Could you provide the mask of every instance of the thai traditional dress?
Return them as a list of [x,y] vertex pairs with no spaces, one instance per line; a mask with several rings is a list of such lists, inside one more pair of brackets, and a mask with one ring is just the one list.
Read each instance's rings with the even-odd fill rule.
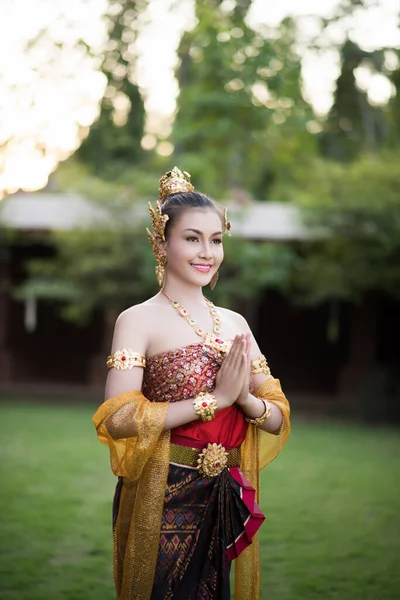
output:
[[[93,418],[100,441],[110,448],[112,470],[118,477],[113,509],[114,555],[114,576],[118,600],[230,600],[230,564],[235,559],[235,600],[257,600],[259,596],[259,551],[256,533],[264,519],[258,503],[258,471],[276,457],[289,436],[289,406],[277,379],[270,376],[259,389],[250,391],[280,407],[284,419],[278,433],[270,434],[247,422],[241,410],[236,405],[217,411],[213,420],[208,422],[197,420],[169,431],[163,431],[168,404],[195,397],[200,392],[212,392],[223,357],[216,349],[202,341],[143,360],[144,372],[142,390],[123,393],[106,401],[97,411]],[[260,372],[260,365],[267,365],[262,356],[254,365],[253,372]],[[212,468],[207,476],[207,459]]]

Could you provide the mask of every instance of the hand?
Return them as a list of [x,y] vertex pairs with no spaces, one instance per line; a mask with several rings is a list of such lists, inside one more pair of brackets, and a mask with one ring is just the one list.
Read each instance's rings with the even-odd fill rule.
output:
[[217,402],[219,408],[224,408],[233,404],[240,394],[243,388],[245,379],[248,373],[248,360],[246,350],[246,335],[236,335],[231,348],[224,360],[216,377],[216,383],[215,394]]
[[248,403],[249,395],[249,386],[251,374],[251,360],[250,356],[251,348],[251,336],[248,332],[245,337],[246,347],[246,356],[247,360],[246,369],[246,376],[244,377],[243,384],[241,391],[235,403],[242,407]]

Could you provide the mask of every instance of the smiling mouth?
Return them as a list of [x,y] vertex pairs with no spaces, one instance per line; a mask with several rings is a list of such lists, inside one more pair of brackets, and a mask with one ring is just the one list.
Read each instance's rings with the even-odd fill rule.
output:
[[210,265],[192,264],[190,265],[198,271],[204,273],[209,273],[209,270],[210,272],[212,266]]

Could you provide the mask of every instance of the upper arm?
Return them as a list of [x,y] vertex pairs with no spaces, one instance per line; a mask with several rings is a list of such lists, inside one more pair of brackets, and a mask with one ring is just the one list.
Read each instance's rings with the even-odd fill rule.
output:
[[260,348],[245,318],[236,312],[237,319],[243,333],[249,333],[251,337],[251,342],[250,357],[252,364],[252,371],[251,378],[255,389],[256,389],[266,381],[272,377],[268,365],[267,361]]
[[[134,307],[120,314],[116,322],[114,330],[111,352],[113,355],[117,350],[129,349],[134,352],[146,356],[148,341],[148,334],[147,329],[139,307]],[[111,368],[108,373],[105,391],[105,401],[109,398],[128,391],[135,390],[141,390],[143,377],[143,367],[134,366],[133,368],[122,370]]]

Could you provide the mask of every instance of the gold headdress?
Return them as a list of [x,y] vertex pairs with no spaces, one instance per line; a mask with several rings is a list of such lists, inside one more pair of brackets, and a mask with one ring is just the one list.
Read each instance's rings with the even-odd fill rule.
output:
[[176,193],[194,191],[194,187],[190,182],[190,174],[185,171],[181,172],[176,166],[159,179],[159,200],[162,204],[168,195]]
[[[162,214],[162,205],[168,195],[178,193],[194,191],[194,187],[190,182],[190,174],[185,171],[181,171],[175,166],[172,170],[167,172],[159,179],[159,196],[155,210],[150,202],[148,204],[152,222],[153,232],[146,228],[147,233],[149,240],[152,245],[155,258],[157,263],[156,270],[157,280],[161,288],[163,283],[165,274],[165,267],[167,263],[167,258],[165,253],[159,246],[159,241],[165,241],[165,229],[166,223],[169,219],[168,215]],[[227,219],[227,210],[225,207],[224,218],[224,230],[230,235],[231,224]]]
[[190,174],[186,172],[181,172],[176,166],[161,177],[159,181],[159,199],[156,204],[155,210],[149,201],[148,205],[152,221],[153,233],[147,227],[146,229],[149,240],[152,245],[155,258],[157,263],[156,270],[157,280],[161,288],[163,283],[167,261],[166,255],[157,243],[160,241],[165,241],[165,227],[169,217],[162,214],[162,205],[168,195],[181,192],[195,191],[190,181]]

